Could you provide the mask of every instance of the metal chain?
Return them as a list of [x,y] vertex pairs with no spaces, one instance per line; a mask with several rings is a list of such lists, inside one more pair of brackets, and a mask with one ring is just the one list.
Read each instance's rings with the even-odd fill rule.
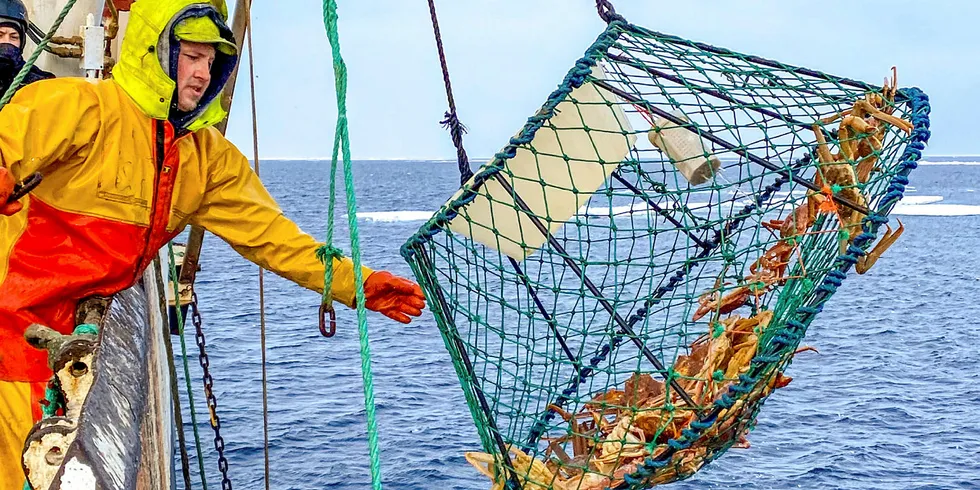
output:
[[221,423],[216,411],[217,403],[213,391],[213,379],[209,371],[209,360],[206,350],[206,343],[202,325],[201,315],[197,306],[198,302],[196,292],[194,292],[191,304],[192,312],[192,319],[196,332],[196,342],[200,350],[199,359],[203,373],[204,389],[210,416],[210,423],[214,432],[214,446],[218,454],[218,468],[222,475],[222,490],[232,490],[232,485],[227,473],[228,463],[224,455],[224,442],[220,432]]

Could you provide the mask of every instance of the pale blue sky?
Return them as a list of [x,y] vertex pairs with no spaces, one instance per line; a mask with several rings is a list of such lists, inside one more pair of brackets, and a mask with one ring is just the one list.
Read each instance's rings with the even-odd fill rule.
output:
[[[968,0],[926,2],[905,0],[741,1],[708,1],[614,0],[617,10],[633,23],[666,33],[851,78],[880,83],[892,65],[898,65],[900,86],[919,86],[931,97],[933,136],[926,155],[980,155],[980,43],[976,19],[980,19],[980,2]],[[458,111],[470,131],[463,139],[475,166],[497,151],[539,106],[604,27],[595,12],[593,0],[436,0]],[[339,0],[341,48],[349,70],[348,104],[352,152],[354,159],[455,159],[455,153],[447,132],[438,124],[447,106],[426,0]],[[321,158],[330,156],[336,113],[332,64],[322,20],[321,0],[282,0],[253,2],[255,34],[260,153],[261,158]],[[243,65],[228,135],[248,155],[252,154],[247,67]]]

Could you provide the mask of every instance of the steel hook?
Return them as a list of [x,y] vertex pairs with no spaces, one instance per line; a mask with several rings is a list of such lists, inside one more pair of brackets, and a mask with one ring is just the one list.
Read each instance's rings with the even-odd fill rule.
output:
[[[328,303],[321,303],[319,310],[319,329],[322,335],[328,338],[334,336],[336,332],[336,316],[335,311],[332,305]],[[329,331],[327,325],[326,316],[329,312]]]

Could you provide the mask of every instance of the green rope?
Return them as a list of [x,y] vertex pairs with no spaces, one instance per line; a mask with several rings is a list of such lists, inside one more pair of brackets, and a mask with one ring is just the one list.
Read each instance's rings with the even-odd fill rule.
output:
[[206,490],[207,486],[202,449],[196,419],[196,412],[193,397],[193,393],[187,357],[185,337],[184,332],[185,320],[182,313],[181,308],[178,282],[179,278],[176,268],[174,251],[172,242],[168,242],[171,281],[174,286],[175,308],[177,317],[185,381],[187,386],[188,399],[190,410],[191,419],[202,486]]
[[98,326],[93,324],[80,324],[74,329],[73,335],[98,335]]
[[[356,300],[362,372],[364,386],[372,485],[375,490],[381,490],[381,480],[376,417],[374,400],[370,350],[368,337],[365,304],[356,212],[356,196],[354,187],[349,144],[346,103],[347,81],[347,70],[340,51],[336,0],[324,0],[323,9],[327,35],[331,45],[336,83],[338,118],[331,168],[331,191],[328,216],[328,234],[327,247],[332,247],[333,213],[335,200],[334,185],[338,151],[342,151],[346,192],[347,213],[350,232],[356,291]],[[331,261],[326,261],[326,272],[331,273]],[[325,291],[330,288],[331,282],[325,282]]]
[[61,393],[60,382],[56,375],[52,377],[45,390],[45,396],[41,403],[42,418],[47,418],[55,416],[59,408],[65,407],[65,400]]
[[60,27],[63,21],[74,5],[77,0],[69,0],[64,7],[58,17],[49,31],[37,46],[33,53],[15,77],[0,101],[0,108],[6,105],[13,96],[35,63],[37,59],[47,46],[50,40]]
[[[316,256],[319,261],[325,265],[325,275],[324,282],[325,286],[322,295],[322,303],[328,305],[332,308],[333,301],[331,288],[325,285],[332,285],[333,273],[333,259],[343,257],[342,250],[334,246],[325,244],[316,250]],[[331,198],[328,214],[329,218],[328,224],[327,239],[326,243],[331,243],[333,238],[333,222],[334,206]],[[334,196],[335,179],[332,178],[330,185],[331,190],[330,195]],[[331,166],[335,171],[336,163],[336,158]],[[330,175],[335,175],[333,170]]]
[[[59,408],[64,408],[66,400],[62,394],[60,383],[57,375],[53,375],[46,388],[44,398],[40,403],[42,414],[42,418],[46,418],[55,416]],[[98,335],[98,326],[91,324],[80,324],[74,330],[72,335]]]

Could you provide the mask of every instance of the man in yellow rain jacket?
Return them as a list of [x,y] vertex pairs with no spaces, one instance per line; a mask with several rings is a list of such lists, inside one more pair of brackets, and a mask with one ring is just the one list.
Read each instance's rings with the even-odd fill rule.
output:
[[[22,335],[32,322],[70,334],[77,300],[93,295],[111,295],[132,285],[163,246],[190,224],[200,225],[223,239],[247,259],[304,287],[321,292],[324,286],[324,268],[314,255],[320,244],[285,217],[250,167],[246,157],[211,126],[227,117],[217,98],[238,59],[233,37],[226,25],[227,11],[223,0],[139,0],[134,4],[113,80],[96,82],[80,79],[44,80],[24,87],[0,113],[0,261],[0,490],[19,489],[23,484],[20,455],[26,435],[39,415],[38,402],[51,375],[44,352],[29,347]],[[406,279],[365,268],[366,307],[405,324],[426,305],[419,286]],[[355,304],[352,260],[334,258],[333,298],[349,307]],[[6,203],[14,184],[37,170],[45,177],[31,195],[13,203]]]

